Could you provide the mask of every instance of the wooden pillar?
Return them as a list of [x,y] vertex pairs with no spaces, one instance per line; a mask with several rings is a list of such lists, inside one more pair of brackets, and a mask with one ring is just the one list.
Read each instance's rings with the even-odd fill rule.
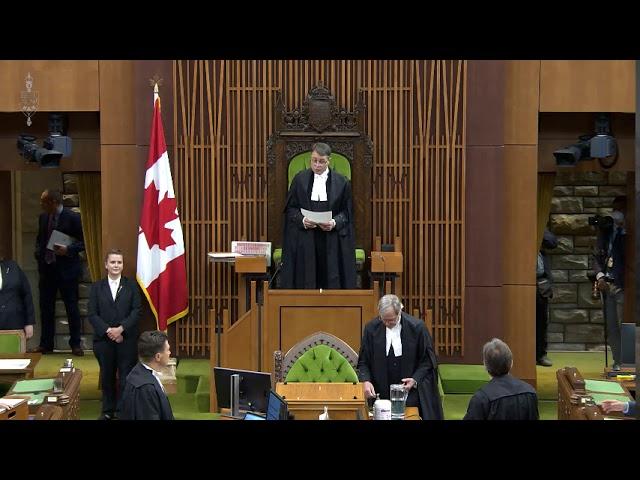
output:
[[504,115],[504,208],[502,263],[503,289],[504,340],[510,345],[514,358],[513,375],[535,385],[536,378],[535,359],[536,319],[535,288],[535,272],[537,245],[537,200],[538,110],[540,61],[507,61],[506,65]]
[[504,91],[505,61],[468,61],[467,126],[467,146],[465,198],[466,212],[465,249],[465,331],[464,336],[465,354],[463,358],[441,359],[441,362],[482,363],[481,352],[483,344],[493,337],[503,338],[502,264],[503,252],[503,208],[505,201],[503,184],[504,152]]

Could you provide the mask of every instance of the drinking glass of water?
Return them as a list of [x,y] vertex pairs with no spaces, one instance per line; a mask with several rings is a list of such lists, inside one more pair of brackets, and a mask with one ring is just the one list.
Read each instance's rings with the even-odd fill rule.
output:
[[408,393],[403,384],[394,384],[390,386],[391,414],[391,419],[404,419],[405,413],[405,409],[406,401]]

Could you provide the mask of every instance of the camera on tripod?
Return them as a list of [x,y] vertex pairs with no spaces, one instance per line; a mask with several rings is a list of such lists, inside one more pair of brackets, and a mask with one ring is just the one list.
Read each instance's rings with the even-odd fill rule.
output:
[[588,217],[588,224],[600,228],[611,228],[614,222],[612,216],[604,216],[597,215]]

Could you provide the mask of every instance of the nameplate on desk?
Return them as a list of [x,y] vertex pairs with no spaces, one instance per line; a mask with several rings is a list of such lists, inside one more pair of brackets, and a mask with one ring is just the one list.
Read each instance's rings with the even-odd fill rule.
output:
[[47,403],[58,403],[58,397],[56,396],[47,396]]
[[68,367],[63,367],[58,371],[61,373],[70,373],[72,372],[72,368]]

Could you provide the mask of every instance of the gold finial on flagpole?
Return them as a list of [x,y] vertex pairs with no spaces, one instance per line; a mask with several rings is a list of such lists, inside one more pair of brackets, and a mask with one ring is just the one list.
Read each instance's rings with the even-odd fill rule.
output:
[[151,78],[149,80],[150,86],[152,86],[154,90],[154,95],[153,100],[155,106],[155,104],[156,99],[159,99],[159,86],[163,86],[163,79],[157,74],[156,74]]

